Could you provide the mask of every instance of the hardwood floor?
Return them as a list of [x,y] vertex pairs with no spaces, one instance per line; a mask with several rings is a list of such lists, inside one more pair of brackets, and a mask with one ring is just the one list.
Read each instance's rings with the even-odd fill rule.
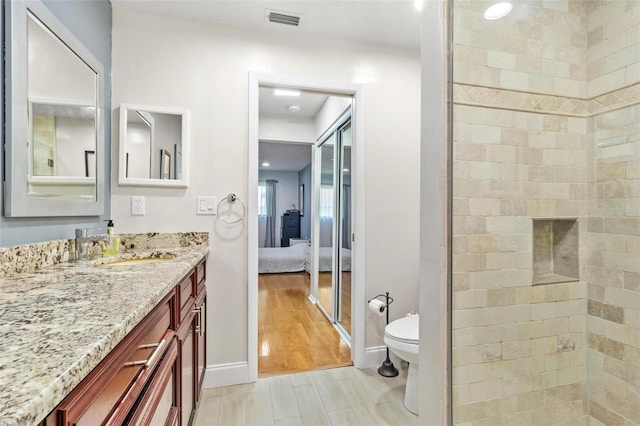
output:
[[351,365],[351,354],[349,346],[344,343],[335,329],[317,307],[309,301],[309,276],[306,272],[281,274],[259,274],[259,298],[258,316],[259,320],[258,337],[258,375],[264,376],[329,368],[340,366]]

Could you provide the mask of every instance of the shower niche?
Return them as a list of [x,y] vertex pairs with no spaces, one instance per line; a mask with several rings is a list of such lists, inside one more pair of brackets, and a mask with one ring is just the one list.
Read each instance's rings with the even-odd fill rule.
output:
[[558,283],[575,281],[579,281],[579,243],[578,220],[565,218],[546,218],[544,219],[533,219],[533,285]]

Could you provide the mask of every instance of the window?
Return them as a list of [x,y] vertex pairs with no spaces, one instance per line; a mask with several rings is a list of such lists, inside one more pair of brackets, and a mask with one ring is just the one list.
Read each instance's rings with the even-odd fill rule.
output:
[[261,216],[266,216],[267,214],[266,201],[266,182],[262,181],[258,183],[258,214]]
[[334,214],[334,190],[333,186],[329,185],[322,185],[320,188],[319,199],[319,214],[320,218],[332,218]]

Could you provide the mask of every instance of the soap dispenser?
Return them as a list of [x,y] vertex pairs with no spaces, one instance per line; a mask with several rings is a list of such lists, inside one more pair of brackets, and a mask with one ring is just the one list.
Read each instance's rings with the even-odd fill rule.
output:
[[106,245],[103,251],[103,255],[114,255],[118,253],[120,244],[120,238],[116,236],[113,221],[110,219],[106,220],[107,222],[107,238]]

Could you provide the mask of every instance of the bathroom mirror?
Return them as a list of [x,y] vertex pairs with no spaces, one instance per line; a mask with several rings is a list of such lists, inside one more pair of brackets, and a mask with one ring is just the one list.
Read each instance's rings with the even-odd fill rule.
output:
[[119,178],[120,185],[179,187],[187,187],[188,112],[183,109],[124,104],[120,104],[120,111]]
[[4,215],[14,217],[45,216],[87,216],[104,214],[104,147],[102,121],[102,110],[104,78],[102,65],[66,27],[39,1],[14,0],[5,3],[5,35],[7,46],[5,69],[6,77],[6,119],[5,192]]

